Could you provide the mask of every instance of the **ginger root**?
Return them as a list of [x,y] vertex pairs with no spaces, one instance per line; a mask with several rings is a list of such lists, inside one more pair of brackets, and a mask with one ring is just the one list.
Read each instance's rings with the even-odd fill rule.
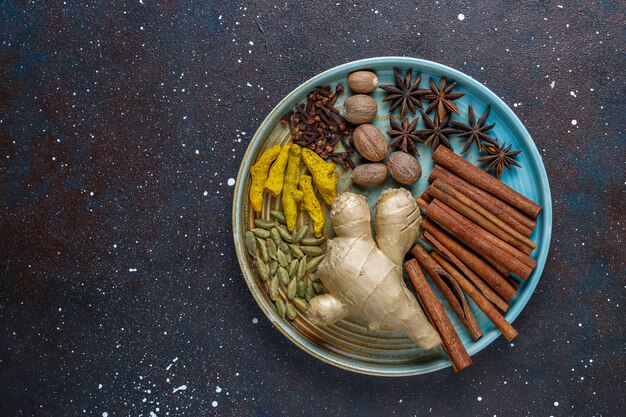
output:
[[252,177],[250,188],[249,197],[252,207],[255,212],[261,212],[263,203],[264,186],[267,179],[270,166],[278,156],[282,148],[278,145],[268,149],[262,154],[254,165],[250,169],[251,179]]
[[271,193],[276,198],[282,191],[284,182],[285,170],[288,160],[291,144],[288,143],[283,146],[277,158],[270,168],[268,177],[265,183],[265,189]]
[[372,237],[369,206],[366,197],[346,192],[336,198],[332,206],[330,217],[336,237],[328,242],[326,257],[318,266],[319,277],[330,293],[312,298],[307,314],[313,322],[323,325],[330,325],[351,314],[362,317],[371,329],[404,332],[419,348],[429,349],[440,344],[440,337],[427,320],[416,299],[405,285],[402,276],[402,259],[416,239],[421,219],[418,206],[408,190],[400,188],[384,191],[376,205],[376,220],[377,242]]
[[283,209],[288,228],[291,232],[294,230],[297,222],[298,206],[303,197],[303,192],[297,189],[300,175],[300,164],[302,148],[296,144],[292,144],[290,148],[288,161],[284,179],[282,199]]
[[299,187],[303,194],[301,205],[302,209],[307,211],[313,223],[314,231],[316,237],[321,237],[323,233],[324,223],[324,212],[315,194],[315,192],[312,186],[312,176],[304,175],[299,178]]
[[312,150],[305,148],[302,151],[302,158],[311,174],[319,192],[322,197],[327,204],[331,206],[337,195],[336,187],[338,180],[338,175],[334,171],[336,167],[336,164],[332,162],[326,162]]

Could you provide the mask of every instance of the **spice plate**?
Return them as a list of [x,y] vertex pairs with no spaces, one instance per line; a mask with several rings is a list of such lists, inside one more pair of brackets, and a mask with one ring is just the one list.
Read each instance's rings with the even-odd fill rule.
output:
[[[350,371],[383,376],[404,376],[428,373],[450,366],[450,362],[441,348],[426,351],[418,348],[411,340],[399,333],[369,330],[362,320],[350,317],[328,327],[315,326],[300,314],[294,321],[281,319],[250,262],[244,243],[244,232],[253,226],[255,216],[247,198],[250,185],[249,168],[262,152],[272,146],[287,143],[290,139],[289,128],[281,124],[281,116],[298,104],[305,102],[307,93],[316,86],[345,84],[350,72],[363,69],[372,70],[377,74],[380,84],[392,84],[394,66],[404,72],[411,68],[414,74],[421,73],[424,89],[431,77],[437,84],[442,76],[457,82],[457,90],[466,94],[455,102],[462,114],[467,114],[467,108],[471,104],[477,114],[481,114],[491,105],[490,122],[497,122],[492,131],[494,136],[522,151],[517,160],[523,167],[506,171],[501,178],[503,182],[543,207],[531,238],[538,245],[531,255],[537,262],[537,266],[511,302],[505,317],[510,323],[519,315],[528,302],[540,278],[548,253],[552,224],[552,211],[549,186],[544,166],[536,147],[527,130],[507,105],[486,87],[463,73],[440,64],[424,60],[401,57],[379,57],[352,62],[331,69],[312,78],[295,89],[277,105],[262,123],[249,145],[242,162],[237,179],[233,207],[233,229],[236,252],[246,282],[252,294],[264,313],[283,334],[298,346],[323,361]],[[463,327],[437,289],[433,286],[469,354],[473,355],[491,344],[500,334],[480,309],[469,299],[470,304],[483,333],[483,337],[474,343],[467,330]],[[338,192],[352,191],[366,196],[372,210],[382,190],[399,186],[389,177],[380,187],[364,188],[351,183],[350,170],[338,167],[339,177]],[[421,179],[415,184],[407,187],[416,198],[428,185],[427,179],[433,167],[430,148],[418,144],[422,169]],[[381,103],[386,93],[378,88],[372,96],[379,103],[377,116],[372,123],[383,131],[389,129],[389,103]],[[280,208],[280,200],[266,197],[260,216],[269,219],[269,211]],[[474,148],[463,155],[471,162],[477,165],[479,156]],[[453,138],[452,143],[456,153],[460,152],[464,141]],[[343,95],[336,104],[337,109],[342,110],[344,100],[349,95]],[[306,214],[300,213],[299,223],[303,222]],[[330,222],[326,221],[327,233],[332,234],[329,226]],[[425,127],[420,117],[418,128]]]

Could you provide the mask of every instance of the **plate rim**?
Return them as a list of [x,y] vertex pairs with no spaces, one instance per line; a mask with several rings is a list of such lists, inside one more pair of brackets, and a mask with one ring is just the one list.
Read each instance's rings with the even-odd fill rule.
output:
[[[328,351],[323,351],[318,347],[303,338],[300,333],[285,325],[265,303],[262,292],[254,285],[255,279],[248,265],[246,252],[237,236],[244,233],[243,225],[237,220],[242,209],[244,194],[243,178],[251,163],[249,156],[263,144],[263,139],[273,127],[269,122],[277,114],[281,115],[286,112],[285,105],[295,96],[311,88],[321,79],[338,72],[349,72],[359,69],[366,69],[367,65],[387,64],[391,66],[410,65],[425,68],[439,74],[443,73],[454,77],[455,81],[467,84],[481,91],[490,102],[493,108],[501,109],[504,115],[520,133],[519,139],[524,142],[530,154],[529,160],[535,165],[541,187],[539,194],[543,202],[542,213],[546,226],[537,240],[545,242],[536,254],[537,266],[527,281],[527,287],[521,298],[505,313],[505,318],[512,323],[526,306],[534,292],[543,272],[550,248],[552,229],[552,205],[551,194],[546,170],[536,145],[525,126],[509,106],[486,86],[467,74],[442,64],[425,59],[397,56],[382,56],[352,61],[333,67],[306,80],[280,100],[259,126],[251,140],[242,158],[233,195],[232,222],[233,238],[238,262],[246,283],[256,302],[266,316],[279,331],[301,349],[324,362],[349,371],[370,375],[392,377],[422,375],[452,366],[447,358],[436,359],[433,363],[421,364],[419,366],[405,365],[396,369],[388,368],[378,369],[376,365],[345,358]],[[471,345],[466,347],[469,355],[473,356],[488,346],[502,334],[496,329],[492,329]]]

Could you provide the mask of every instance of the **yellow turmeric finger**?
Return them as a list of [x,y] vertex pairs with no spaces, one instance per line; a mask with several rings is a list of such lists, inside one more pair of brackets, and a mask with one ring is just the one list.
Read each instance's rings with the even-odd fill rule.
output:
[[278,197],[278,196],[282,190],[284,182],[285,170],[288,160],[291,144],[289,143],[283,146],[278,157],[272,165],[269,171],[269,174],[265,183],[265,189],[271,193],[274,197]]
[[316,237],[321,237],[324,229],[324,212],[315,194],[315,192],[312,186],[312,176],[304,175],[299,178],[299,187],[303,194],[301,206],[302,209],[307,211],[313,223],[314,231]]
[[305,148],[302,152],[302,158],[311,174],[317,188],[325,202],[329,205],[332,205],[332,203],[337,196],[336,188],[338,180],[338,175],[334,172],[336,165],[332,162],[326,162],[313,151]]
[[289,152],[289,156],[283,184],[282,198],[283,210],[288,228],[291,232],[294,230],[297,222],[298,206],[301,195],[297,189],[298,182],[300,174],[300,164],[302,148],[296,144],[292,144]]
[[278,145],[268,149],[259,157],[257,161],[250,169],[251,179],[250,192],[249,196],[252,207],[255,212],[259,212],[262,211],[264,187],[270,166],[280,153],[281,147]]

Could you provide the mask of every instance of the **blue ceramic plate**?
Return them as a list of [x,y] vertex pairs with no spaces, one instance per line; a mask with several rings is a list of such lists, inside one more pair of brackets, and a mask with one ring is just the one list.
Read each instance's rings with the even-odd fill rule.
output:
[[[244,246],[243,237],[246,230],[253,227],[254,214],[248,203],[249,169],[259,155],[270,146],[287,143],[290,139],[288,129],[280,124],[280,117],[295,106],[306,101],[306,93],[316,86],[346,84],[348,74],[356,70],[367,69],[375,72],[381,84],[393,84],[393,67],[399,68],[403,74],[411,67],[414,75],[422,73],[421,88],[427,88],[429,76],[438,83],[442,75],[458,83],[456,90],[466,94],[456,102],[462,116],[454,115],[453,119],[466,122],[468,105],[472,105],[478,117],[491,103],[492,109],[488,122],[497,124],[490,133],[501,141],[513,144],[513,148],[524,151],[517,157],[523,168],[505,172],[502,181],[544,207],[531,238],[538,245],[531,256],[537,260],[537,267],[527,281],[523,283],[506,314],[507,321],[513,322],[528,302],[540,278],[548,252],[552,225],[552,210],[548,180],[540,155],[528,132],[508,106],[492,92],[474,79],[458,71],[434,62],[404,57],[381,57],[352,62],[331,69],[309,80],[294,90],[278,104],[259,127],[244,156],[237,179],[233,210],[233,228],[236,251],[243,274],[249,288],[264,313],[283,334],[298,346],[319,359],[347,370],[380,376],[402,376],[422,374],[449,367],[451,363],[440,349],[425,351],[417,348],[409,339],[398,333],[369,330],[360,319],[349,318],[327,328],[315,326],[301,316],[292,322],[280,319],[261,281],[255,274]],[[491,344],[500,334],[484,314],[469,300],[483,333],[482,337],[475,343],[438,292],[437,293],[471,356]],[[353,186],[350,181],[350,171],[339,168],[340,172],[339,192],[348,190],[366,194],[372,207],[383,189],[399,186],[390,179],[382,186],[372,191]],[[433,166],[430,149],[418,144],[423,173],[421,180],[410,188],[414,196],[420,195],[427,186],[427,179]],[[389,128],[388,103],[381,103],[385,92],[378,88],[372,95],[379,103],[378,115],[373,123],[383,131]],[[280,201],[266,196],[261,217],[269,218],[269,210],[280,207]],[[478,153],[467,152],[466,159],[477,164]],[[452,141],[456,151],[460,151],[463,140],[453,137]],[[342,110],[344,100],[349,94],[348,90],[337,103],[337,108]],[[421,119],[417,128],[424,127]]]

